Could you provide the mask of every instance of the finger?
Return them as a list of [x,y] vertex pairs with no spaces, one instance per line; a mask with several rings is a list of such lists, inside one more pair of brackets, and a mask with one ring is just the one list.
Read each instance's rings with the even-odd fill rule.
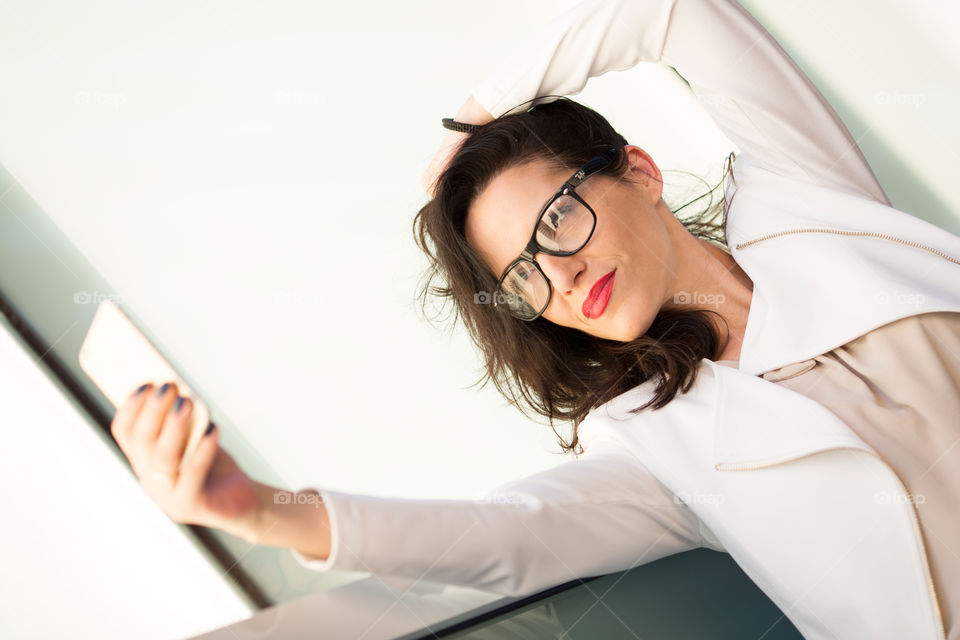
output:
[[214,426],[212,431],[203,436],[194,451],[191,457],[184,466],[177,484],[178,499],[194,505],[198,504],[207,478],[219,448],[218,443],[219,430]]
[[110,426],[111,434],[117,442],[123,452],[127,454],[130,437],[137,417],[144,403],[151,392],[153,387],[152,383],[146,383],[131,393],[119,407],[115,413]]
[[176,396],[176,383],[169,382],[155,388],[154,392],[149,395],[135,421],[131,441],[134,454],[145,459],[153,448],[170,406]]
[[188,399],[178,395],[174,400],[171,408],[166,417],[153,449],[151,464],[153,468],[163,470],[171,470],[179,468],[189,438],[193,403]]

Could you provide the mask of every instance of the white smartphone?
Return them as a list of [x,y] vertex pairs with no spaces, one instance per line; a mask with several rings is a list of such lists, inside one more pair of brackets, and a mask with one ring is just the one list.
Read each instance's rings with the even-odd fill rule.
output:
[[193,404],[189,439],[182,461],[189,460],[204,434],[210,419],[208,407],[175,371],[117,304],[109,300],[103,300],[99,306],[79,352],[79,365],[115,407],[119,407],[140,385],[151,381],[157,387],[166,382],[176,382],[179,395],[191,400]]

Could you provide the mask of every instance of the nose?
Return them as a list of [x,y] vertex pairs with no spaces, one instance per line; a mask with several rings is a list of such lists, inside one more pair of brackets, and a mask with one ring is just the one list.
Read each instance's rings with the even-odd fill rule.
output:
[[534,257],[536,261],[556,292],[566,294],[574,288],[577,274],[583,269],[583,262],[576,254],[568,256],[554,256],[538,252]]

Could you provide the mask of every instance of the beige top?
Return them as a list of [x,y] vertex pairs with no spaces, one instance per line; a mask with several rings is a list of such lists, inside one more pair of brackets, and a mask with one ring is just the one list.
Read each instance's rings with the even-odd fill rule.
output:
[[[883,326],[813,359],[790,364],[762,374],[763,378],[809,397],[833,411],[885,460],[901,480],[915,503],[947,640],[960,640],[960,461],[960,312],[933,312],[906,317]],[[736,360],[721,360],[717,364],[738,368]]]

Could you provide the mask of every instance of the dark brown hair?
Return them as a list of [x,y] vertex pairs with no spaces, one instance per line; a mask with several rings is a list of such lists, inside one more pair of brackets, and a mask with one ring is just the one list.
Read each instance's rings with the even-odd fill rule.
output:
[[[552,323],[542,317],[528,323],[486,304],[500,274],[493,275],[465,239],[465,221],[472,202],[501,171],[536,160],[546,161],[551,168],[573,171],[601,151],[612,146],[619,151],[618,158],[599,174],[630,181],[625,139],[596,111],[567,98],[551,96],[555,100],[495,119],[476,130],[463,143],[436,181],[434,198],[420,209],[413,222],[415,240],[430,262],[417,294],[424,312],[433,298],[453,302],[453,327],[459,318],[484,358],[485,372],[474,385],[493,381],[498,391],[526,415],[530,410],[548,419],[563,451],[580,454],[577,427],[592,409],[651,378],[658,379],[653,399],[632,411],[657,410],[693,385],[700,360],[717,356],[723,350],[717,327],[709,313],[724,321],[716,311],[696,309],[661,309],[646,334],[628,343],[606,339]],[[725,242],[726,211],[723,198],[715,205],[712,196],[699,214],[679,219],[690,233],[729,251]],[[554,420],[571,420],[574,426],[569,443],[557,431]],[[714,188],[688,204],[713,193]]]

